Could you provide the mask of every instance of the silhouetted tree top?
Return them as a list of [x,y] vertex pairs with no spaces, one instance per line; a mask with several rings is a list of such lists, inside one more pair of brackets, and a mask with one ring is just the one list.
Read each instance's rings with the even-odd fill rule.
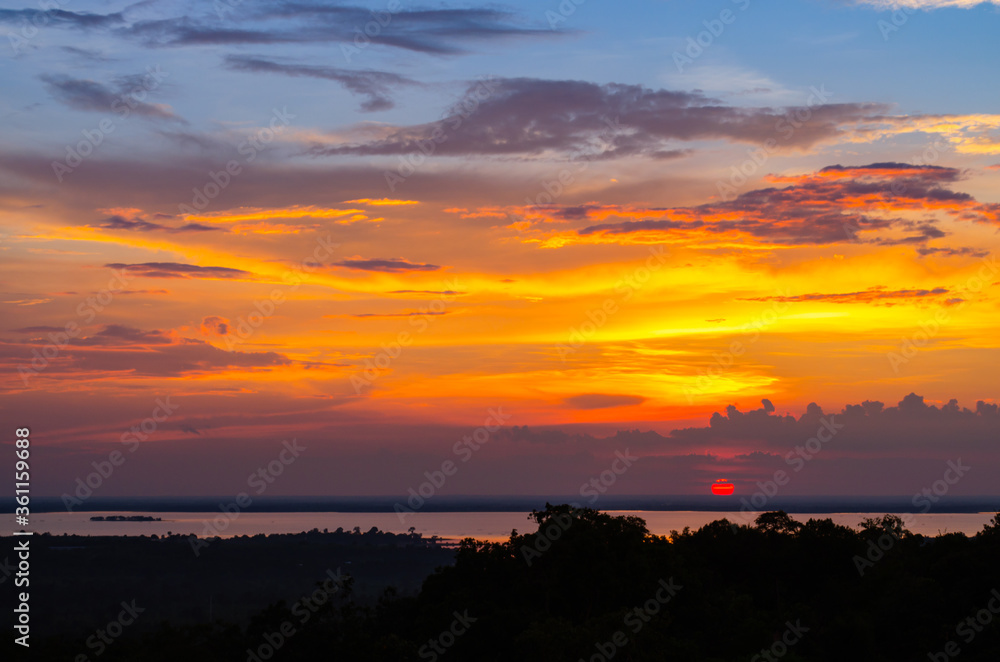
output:
[[782,510],[777,511],[761,513],[756,519],[755,523],[758,529],[766,533],[787,534],[796,534],[803,526],[801,523],[793,519],[786,513]]

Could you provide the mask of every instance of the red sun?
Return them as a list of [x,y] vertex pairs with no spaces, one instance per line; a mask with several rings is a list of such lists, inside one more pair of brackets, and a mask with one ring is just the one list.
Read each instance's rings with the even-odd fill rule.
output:
[[726,479],[718,479],[711,487],[712,493],[716,495],[728,495],[733,494],[735,487],[733,483],[726,481]]

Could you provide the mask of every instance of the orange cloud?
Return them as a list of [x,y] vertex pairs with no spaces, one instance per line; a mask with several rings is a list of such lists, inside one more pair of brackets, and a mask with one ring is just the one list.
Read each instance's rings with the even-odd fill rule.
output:
[[[922,133],[942,136],[942,147],[950,144],[960,154],[1000,154],[1000,114],[969,114],[961,115],[876,116],[860,120],[852,133],[844,135],[849,142],[869,142],[912,133]],[[930,148],[936,154],[938,146]]]
[[187,221],[202,221],[220,223],[231,223],[241,221],[263,221],[276,219],[313,218],[342,219],[346,217],[352,217],[346,222],[353,222],[359,220],[369,220],[362,209],[341,209],[325,208],[314,206],[291,206],[291,207],[267,209],[263,208],[241,208],[214,213],[186,216]]

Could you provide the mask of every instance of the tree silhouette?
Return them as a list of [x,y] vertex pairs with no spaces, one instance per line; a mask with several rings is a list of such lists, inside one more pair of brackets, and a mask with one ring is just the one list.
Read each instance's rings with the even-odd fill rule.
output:
[[799,522],[793,519],[786,513],[782,510],[778,511],[768,512],[763,513],[756,518],[755,523],[757,528],[761,531],[768,534],[795,534],[804,526]]

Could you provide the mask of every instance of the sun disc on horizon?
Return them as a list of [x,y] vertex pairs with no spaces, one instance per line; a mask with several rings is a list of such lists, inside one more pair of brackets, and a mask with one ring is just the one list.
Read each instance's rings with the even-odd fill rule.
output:
[[711,490],[714,495],[728,495],[733,494],[735,487],[733,483],[729,482],[725,478],[720,478],[711,486]]

